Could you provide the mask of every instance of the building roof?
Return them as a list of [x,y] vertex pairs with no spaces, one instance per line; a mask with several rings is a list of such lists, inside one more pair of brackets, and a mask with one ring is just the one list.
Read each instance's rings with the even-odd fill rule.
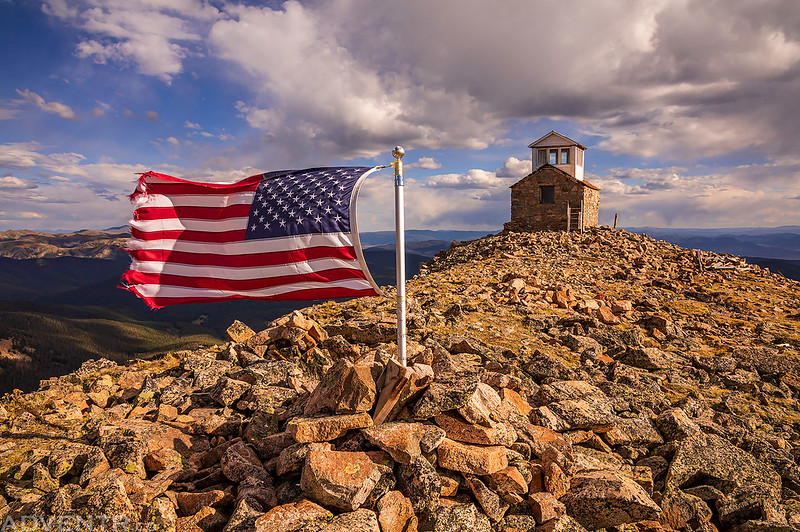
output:
[[549,138],[553,136],[558,137],[559,143],[558,145],[569,145],[567,146],[575,145],[579,147],[584,150],[588,149],[579,143],[553,130],[550,131],[550,132],[540,138],[527,146],[531,149],[540,145],[547,146],[555,146],[549,143],[545,144],[544,141]]
[[545,164],[535,170],[510,186],[509,188],[513,188],[522,183],[531,179],[534,179],[536,175],[546,169],[551,169],[556,171],[573,181],[594,190],[600,190],[598,187],[584,180],[579,180],[561,169],[549,164]]

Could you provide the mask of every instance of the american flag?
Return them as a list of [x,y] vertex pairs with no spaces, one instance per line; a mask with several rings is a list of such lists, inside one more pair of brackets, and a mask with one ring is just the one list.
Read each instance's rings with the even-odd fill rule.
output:
[[175,304],[212,302],[239,299],[278,300],[308,300],[378,295],[380,291],[370,275],[359,243],[356,220],[356,200],[361,183],[375,168],[341,167],[270,172],[253,176],[232,184],[193,182],[153,172],[142,174],[132,198],[136,205],[130,225],[132,238],[127,248],[132,258],[129,270],[123,275],[120,287],[134,292],[153,309]]

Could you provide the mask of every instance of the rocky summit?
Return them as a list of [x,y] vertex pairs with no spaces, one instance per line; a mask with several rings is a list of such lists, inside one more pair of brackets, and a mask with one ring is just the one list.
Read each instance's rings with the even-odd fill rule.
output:
[[121,366],[104,359],[87,362],[72,374],[42,382],[38,392],[7,395],[0,408],[0,519],[4,530],[49,528],[68,521],[75,530],[104,529],[208,532],[461,531],[800,531],[800,284],[731,257],[688,250],[638,234],[598,227],[584,233],[505,233],[455,245],[428,263],[408,285],[409,365],[396,362],[394,295],[320,304],[283,317],[259,332],[234,321],[226,344]]

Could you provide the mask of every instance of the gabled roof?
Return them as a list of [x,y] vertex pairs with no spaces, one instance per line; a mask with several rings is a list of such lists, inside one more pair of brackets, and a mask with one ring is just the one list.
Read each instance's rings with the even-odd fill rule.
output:
[[[575,145],[579,147],[584,150],[588,149],[579,143],[553,130],[542,137],[527,146],[531,148],[537,147],[547,139],[551,137],[557,137],[558,141],[558,145],[564,146],[565,145],[572,146],[570,145]],[[545,146],[552,146],[554,145],[549,143]]]
[[546,169],[552,169],[562,174],[569,179],[591,189],[600,190],[598,187],[584,180],[579,180],[561,169],[549,164],[545,164],[540,167],[517,182],[511,185],[509,188],[513,188],[522,183],[529,180],[534,179],[536,175]]

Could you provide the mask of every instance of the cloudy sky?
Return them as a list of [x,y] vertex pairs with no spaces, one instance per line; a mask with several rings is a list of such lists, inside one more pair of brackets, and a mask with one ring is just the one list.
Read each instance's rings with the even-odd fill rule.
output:
[[[623,226],[718,227],[800,225],[800,4],[795,0],[590,0],[569,4],[550,0],[404,0],[241,1],[167,0],[0,0],[0,50],[4,72],[0,79],[0,229],[74,230],[124,225],[132,210],[126,196],[133,190],[137,172],[151,169],[190,179],[228,181],[269,170],[323,165],[388,164],[393,145],[406,146],[407,228],[496,230],[509,219],[510,185],[530,171],[529,143],[554,129],[586,145],[587,179],[602,188],[600,223],[610,223],[617,212]],[[371,178],[359,201],[359,226],[368,231],[393,227],[391,175],[386,171]]]

